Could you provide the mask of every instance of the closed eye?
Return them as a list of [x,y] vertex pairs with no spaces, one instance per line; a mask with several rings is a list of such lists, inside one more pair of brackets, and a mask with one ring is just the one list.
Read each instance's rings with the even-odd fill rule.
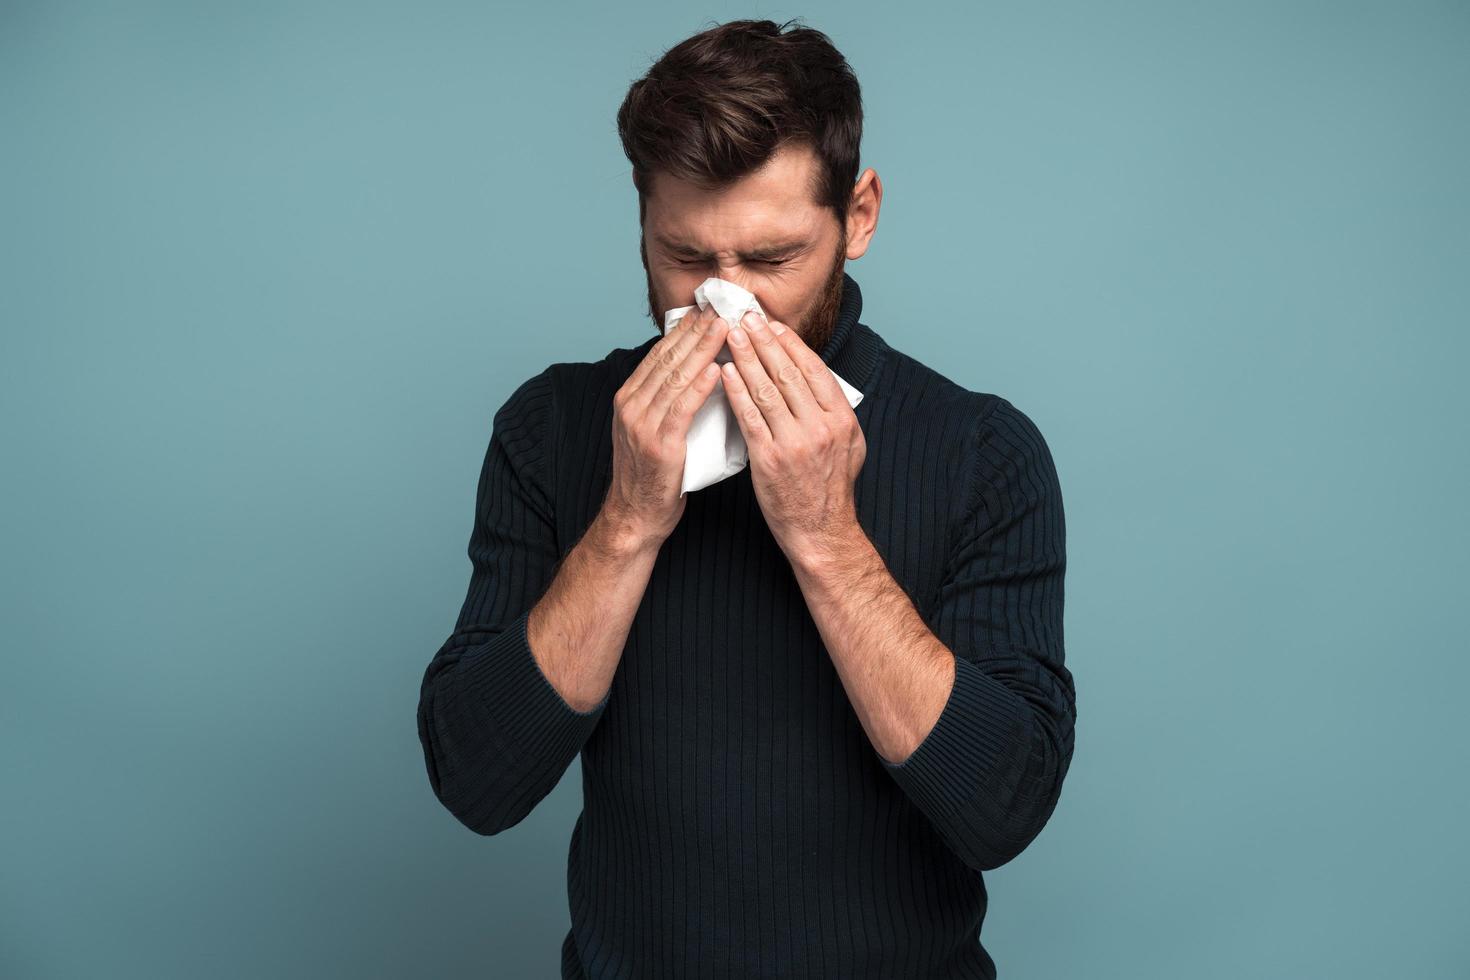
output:
[[[789,261],[788,259],[766,260],[757,259],[751,261],[757,264],[761,264],[771,266],[780,266]],[[701,265],[705,263],[705,260],[697,259],[676,259],[682,265]]]

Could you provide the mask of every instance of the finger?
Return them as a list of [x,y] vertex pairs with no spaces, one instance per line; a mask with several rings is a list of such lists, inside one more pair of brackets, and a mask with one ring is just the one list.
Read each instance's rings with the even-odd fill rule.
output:
[[684,360],[690,350],[702,337],[712,319],[712,309],[703,311],[696,308],[687,312],[670,332],[668,344],[657,357],[649,356],[653,363],[632,395],[633,401],[647,408],[664,385],[670,372]]
[[695,370],[691,381],[683,390],[673,395],[659,427],[660,434],[687,433],[693,416],[704,404],[720,379],[719,365],[711,359],[700,368]]
[[[777,331],[791,332],[784,325],[767,319],[752,311],[742,321],[749,329],[752,346],[768,375],[778,385],[788,412],[798,420],[810,418],[823,410],[806,381],[804,371],[792,360],[778,336]],[[772,419],[773,430],[780,432],[779,421]],[[760,389],[755,387],[754,392],[759,402]]]
[[[656,418],[661,418],[670,413],[672,406],[714,359],[726,339],[727,327],[723,319],[715,317],[692,344],[681,361],[662,375],[663,381],[653,394],[646,411]],[[688,411],[691,413],[703,404],[702,400]]]
[[774,437],[765,421],[764,414],[752,399],[749,388],[735,362],[724,364],[719,375],[727,398],[748,446],[753,447],[766,447]]
[[[774,438],[785,438],[787,433],[796,427],[796,422],[786,403],[780,387],[771,378],[755,350],[750,331],[738,328],[730,331],[729,343],[733,361],[747,390],[750,401],[760,410]],[[767,328],[760,332],[769,333]]]
[[809,389],[817,402],[824,411],[834,411],[844,407],[851,408],[843,391],[830,368],[817,352],[811,348],[799,334],[778,321],[768,321],[786,353],[803,372]]
[[662,335],[638,363],[624,383],[624,387],[632,394],[636,394],[650,372],[657,368],[661,359],[678,338],[683,330],[692,325],[696,317],[690,315],[699,313],[698,307],[693,307],[683,314],[672,324],[665,329]]

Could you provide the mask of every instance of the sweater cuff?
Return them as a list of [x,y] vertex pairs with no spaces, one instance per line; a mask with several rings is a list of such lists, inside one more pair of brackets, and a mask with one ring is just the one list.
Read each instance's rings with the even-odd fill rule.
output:
[[515,759],[533,755],[548,757],[575,756],[596,726],[610,698],[611,691],[591,710],[581,713],[568,704],[543,673],[530,648],[527,635],[528,609],[482,647],[461,657],[458,669],[464,680],[461,696],[483,706],[484,716],[494,720],[502,746]]
[[1004,774],[1007,782],[1019,779],[1029,743],[1030,715],[1024,700],[964,657],[955,655],[955,679],[948,701],[930,732],[908,758],[896,765],[879,755],[880,761],[901,787],[918,802],[935,808],[937,813],[950,814],[971,805],[980,786],[996,787],[996,770],[1012,769]]

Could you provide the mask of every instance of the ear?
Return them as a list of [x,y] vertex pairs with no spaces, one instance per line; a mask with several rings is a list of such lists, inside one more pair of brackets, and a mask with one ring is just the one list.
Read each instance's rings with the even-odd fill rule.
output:
[[867,250],[877,226],[882,196],[882,184],[875,170],[867,167],[855,184],[848,210],[847,223],[847,244],[846,259],[853,260],[860,258]]

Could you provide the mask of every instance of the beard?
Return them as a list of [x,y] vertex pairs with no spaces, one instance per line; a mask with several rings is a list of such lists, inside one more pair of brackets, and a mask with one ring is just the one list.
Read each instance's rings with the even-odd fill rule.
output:
[[820,355],[833,335],[841,306],[847,236],[844,222],[828,276],[821,289],[817,302],[797,330],[798,334],[808,347]]
[[[789,324],[808,347],[820,355],[834,332],[841,305],[847,239],[845,222],[840,224],[840,235],[831,266],[814,304],[799,324]],[[663,318],[660,310],[660,302],[648,267],[645,238],[640,234],[640,254],[645,272],[649,316],[654,321],[656,335],[663,336]]]

